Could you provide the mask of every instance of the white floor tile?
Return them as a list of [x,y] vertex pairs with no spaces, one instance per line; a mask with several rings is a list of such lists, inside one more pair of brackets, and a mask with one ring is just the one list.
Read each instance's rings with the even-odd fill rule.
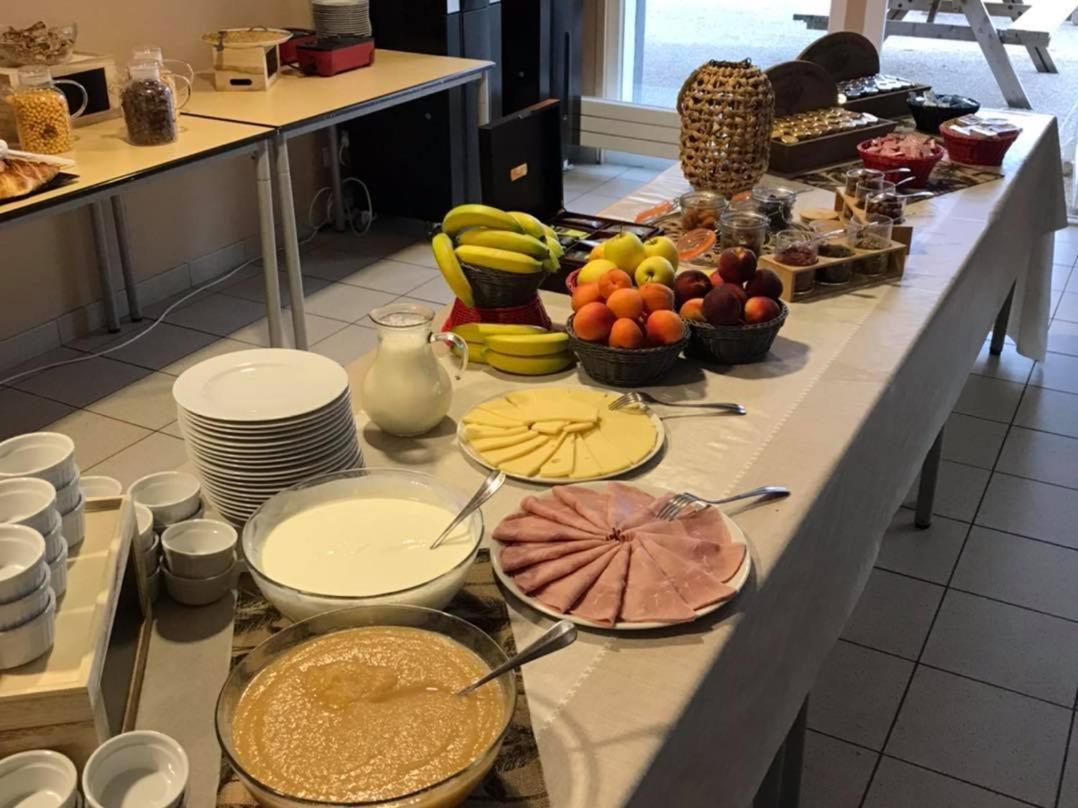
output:
[[808,727],[875,750],[882,747],[913,668],[913,663],[879,652],[841,641],[835,645],[825,661],[809,698]]
[[[302,272],[305,277],[318,278],[335,282],[376,262],[378,258],[361,250],[357,243],[356,247],[340,249],[320,245],[312,248],[305,253],[302,260]],[[287,287],[287,279],[282,275],[281,282],[282,288]]]
[[936,670],[922,667],[916,671],[886,749],[888,754],[1047,808],[1051,808],[1062,763],[1070,719],[1069,710]]
[[[221,294],[229,295],[264,304],[266,300],[265,282],[262,275],[245,278],[231,285],[223,287],[219,290]],[[304,275],[303,280],[303,289],[305,298],[328,285],[330,281],[319,277]],[[289,305],[290,301],[289,287],[285,276],[279,274],[279,292],[283,307]]]
[[1026,804],[995,793],[884,755],[874,777],[863,808],[987,808],[1023,808]]
[[158,431],[160,431],[172,436],[183,439],[183,435],[178,423],[178,421],[173,421]]
[[261,304],[220,293],[201,295],[168,315],[167,322],[221,336],[225,336],[265,315],[265,307]]
[[809,730],[805,737],[804,755],[799,806],[803,808],[859,808],[874,767],[877,755],[862,748]]
[[[1078,488],[1078,439],[1050,433],[1015,427],[1011,429],[999,458],[998,471],[1005,473],[1072,488]],[[1078,500],[1078,491],[1074,495]]]
[[956,569],[952,587],[1073,620],[1078,620],[1078,599],[1073,594],[1078,591],[1078,551],[974,526],[971,531]]
[[563,176],[567,179],[576,176],[583,176],[607,180],[622,175],[628,170],[630,166],[612,162],[603,163],[577,163]]
[[1006,343],[1000,355],[994,357],[990,352],[990,341],[985,341],[971,372],[978,375],[1008,380],[1024,384],[1028,379],[1034,363],[1033,360],[1018,354],[1013,343]]
[[78,410],[67,415],[48,426],[48,430],[65,434],[75,442],[76,461],[84,474],[88,469],[127,448],[151,434],[150,430],[128,423],[119,421],[85,410]]
[[1075,291],[1067,287],[1072,273],[1072,266],[1068,264],[1053,264],[1051,289],[1056,290]]
[[1078,522],[1078,492],[1072,489],[998,473],[993,475],[975,522],[979,525],[1032,538],[1078,548],[1078,533],[1074,530]]
[[453,302],[455,296],[449,288],[443,278],[439,275],[430,279],[430,280],[409,292],[408,296],[444,305]]
[[431,269],[388,259],[382,259],[349,275],[340,278],[339,282],[399,295],[405,294],[428,281],[434,276]]
[[978,375],[970,375],[954,409],[958,413],[1009,423],[1018,405],[1023,389],[1022,384]]
[[333,359],[342,365],[346,366],[375,348],[377,344],[377,332],[373,329],[355,325],[348,325],[343,329],[313,345],[311,349],[315,352]]
[[386,257],[392,260],[404,263],[431,268],[437,268],[430,242],[426,240],[422,240],[392,254]]
[[883,537],[877,563],[879,568],[893,571],[942,584],[946,584],[956,563],[969,528],[969,524],[934,515],[930,527],[922,530],[914,526],[914,511],[903,507],[898,512]]
[[[963,522],[972,522],[978,505],[988,483],[990,471],[944,460],[940,462],[940,467],[933,506],[933,513]],[[915,481],[903,504],[915,508],[919,479]]]
[[[229,335],[230,340],[248,344],[244,347],[270,347],[269,327],[266,319],[262,318]],[[346,327],[347,323],[341,320],[327,318],[307,312],[305,318],[309,346]],[[283,325],[285,344],[288,348],[294,345],[291,309],[284,309],[283,314],[284,321]]]
[[635,180],[642,183],[649,182],[662,173],[666,169],[634,168],[629,168],[620,175],[620,178]]
[[218,338],[216,341],[164,367],[160,371],[171,375],[178,376],[190,367],[215,356],[242,350],[250,350],[256,346],[251,344],[225,338]]
[[74,411],[70,406],[11,388],[0,388],[0,441],[22,433],[39,431],[54,421]]
[[955,413],[950,416],[945,426],[942,455],[944,459],[988,469],[993,467],[1007,432],[1007,424]]
[[1049,352],[1044,361],[1037,363],[1030,378],[1031,385],[1072,393],[1078,393],[1078,356],[1071,356],[1063,354]]
[[563,185],[563,194],[566,200],[570,200],[593,191],[604,183],[608,178],[584,175],[578,175],[571,173],[566,175]]
[[[109,351],[107,356],[112,359],[154,370],[158,370],[214,342],[217,338],[211,334],[162,322],[147,332],[141,332],[136,341],[125,347]],[[135,334],[121,338],[104,350],[120,345],[136,336]]]
[[1055,311],[1054,318],[1074,322],[1078,321],[1078,294],[1070,293],[1064,293]]
[[613,196],[619,198],[623,198],[628,196],[637,191],[647,181],[643,181],[633,178],[628,178],[623,174],[606,182],[594,189],[594,193],[606,196]]
[[1069,709],[1073,705],[1078,684],[1078,624],[1025,609],[957,591],[948,591],[921,658],[925,664],[1059,704]]
[[1078,323],[1071,322],[1064,320],[1056,319],[1051,322],[1048,333],[1048,341],[1047,346],[1049,351],[1078,357]]
[[581,195],[573,199],[567,206],[571,212],[576,213],[590,215],[598,214],[620,201],[621,197],[600,194],[593,191]]
[[306,313],[350,323],[362,319],[373,309],[391,302],[396,296],[392,294],[340,283],[334,283],[311,295],[306,302]]
[[382,258],[413,243],[422,237],[422,228],[413,223],[402,220],[377,220],[368,233],[360,235],[350,231],[340,233],[330,230],[325,230],[320,233],[315,242],[318,247],[324,246],[348,254],[359,254],[375,258]]
[[[1058,805],[1058,808],[1078,808],[1078,727],[1072,727],[1071,737]],[[1077,724],[1078,719],[1073,719]]]
[[842,632],[843,639],[913,660],[917,660],[944,591],[944,587],[875,568],[871,574],[859,601]]
[[184,441],[163,433],[153,433],[100,463],[83,470],[87,473],[111,476],[119,480],[126,488],[139,478],[148,474],[177,468],[185,464],[187,460]]
[[160,429],[176,418],[176,407],[172,394],[172,387],[176,380],[175,377],[162,373],[152,373],[151,375],[130,384],[113,394],[88,405],[89,410],[108,417],[154,430]]
[[1014,425],[1051,432],[1078,438],[1078,395],[1029,386],[1026,391],[1015,419]]
[[[34,393],[76,407],[81,407],[106,396],[149,374],[150,370],[105,358],[93,358],[52,369],[14,381],[11,386],[24,391]],[[41,356],[41,365],[62,359],[77,358],[89,356],[61,349]]]

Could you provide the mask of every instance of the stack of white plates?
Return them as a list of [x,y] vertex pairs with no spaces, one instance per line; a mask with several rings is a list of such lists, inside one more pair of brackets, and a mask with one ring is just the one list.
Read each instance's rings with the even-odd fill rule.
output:
[[315,29],[320,36],[371,36],[372,30],[369,15],[369,0],[312,0],[312,12]]
[[202,479],[205,494],[221,514],[241,526],[265,500],[281,490],[313,476],[363,466],[349,394],[347,374],[339,364],[318,354],[286,349],[255,349],[217,356],[190,368],[177,379],[172,390],[188,453]]

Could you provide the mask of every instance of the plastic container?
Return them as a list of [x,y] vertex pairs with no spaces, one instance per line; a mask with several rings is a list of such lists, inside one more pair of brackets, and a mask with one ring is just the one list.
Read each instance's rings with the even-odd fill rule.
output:
[[681,223],[684,230],[706,229],[715,230],[721,217],[727,206],[727,199],[717,192],[709,191],[694,191],[683,195],[678,199],[681,210]]
[[758,257],[762,252],[768,236],[769,224],[767,217],[757,213],[738,212],[734,211],[723,214],[720,221],[720,247],[724,249],[729,247],[742,246],[752,250]]

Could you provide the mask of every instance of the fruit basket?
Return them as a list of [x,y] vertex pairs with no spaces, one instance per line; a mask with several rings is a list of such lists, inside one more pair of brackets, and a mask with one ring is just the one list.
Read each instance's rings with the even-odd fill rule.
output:
[[535,299],[538,290],[547,276],[547,272],[538,272],[526,274],[517,274],[476,266],[461,262],[461,269],[471,287],[476,308],[484,309],[505,308],[523,306]]
[[687,335],[678,342],[662,346],[628,349],[610,347],[601,343],[585,341],[577,336],[573,328],[573,316],[567,322],[566,327],[570,342],[570,347],[588,376],[603,384],[620,387],[638,387],[657,382],[672,370],[679,356],[690,340]]
[[690,329],[689,344],[686,353],[691,357],[722,364],[744,364],[759,361],[768,353],[789,312],[785,303],[778,301],[780,312],[778,316],[766,322],[761,323],[725,326],[715,326],[702,322],[687,320]]

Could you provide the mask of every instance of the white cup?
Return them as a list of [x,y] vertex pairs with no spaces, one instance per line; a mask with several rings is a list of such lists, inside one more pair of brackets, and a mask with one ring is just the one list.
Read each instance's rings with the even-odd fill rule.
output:
[[90,756],[82,773],[82,784],[88,808],[173,808],[180,806],[189,776],[189,766],[186,754],[180,744],[166,734],[150,731],[135,731],[118,735],[105,742]]

